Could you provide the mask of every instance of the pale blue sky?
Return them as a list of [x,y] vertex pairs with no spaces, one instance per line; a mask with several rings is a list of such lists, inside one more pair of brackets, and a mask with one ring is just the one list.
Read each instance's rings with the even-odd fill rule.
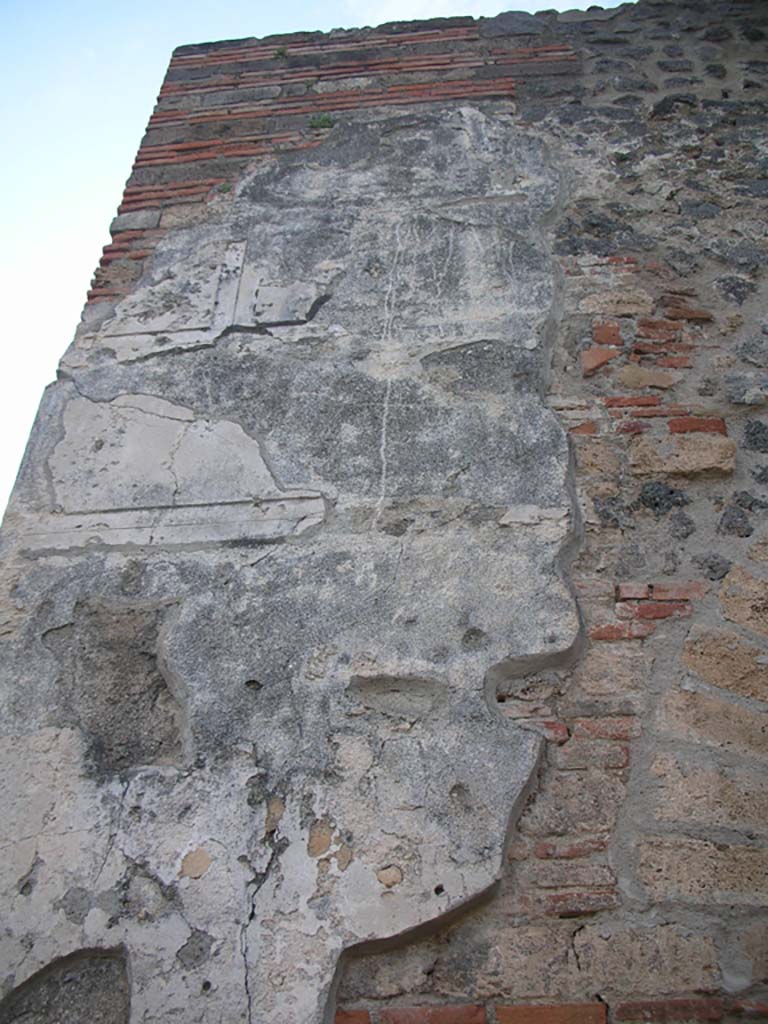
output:
[[[0,119],[4,152],[0,167],[0,220],[3,242],[0,253],[3,311],[3,372],[0,376],[0,510],[4,509],[42,390],[55,376],[56,364],[71,340],[102,245],[109,241],[108,230],[174,46],[182,44],[304,30],[379,24],[384,21],[464,14],[492,16],[503,10],[570,9],[589,6],[588,0],[530,2],[491,0],[283,0],[279,3],[197,0],[35,0],[0,0],[0,36],[4,43],[0,77]],[[602,7],[617,7],[619,0],[604,0]]]

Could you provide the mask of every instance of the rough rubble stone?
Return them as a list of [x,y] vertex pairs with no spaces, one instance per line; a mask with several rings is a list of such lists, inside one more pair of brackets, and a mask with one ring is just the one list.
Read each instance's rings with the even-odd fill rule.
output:
[[659,839],[649,839],[640,847],[640,876],[649,893],[658,900],[668,900],[694,904],[709,903],[759,907],[768,906],[768,850],[742,845],[731,845],[691,839]]
[[25,1024],[80,1024],[86,1020],[95,1024],[128,1024],[130,1000],[128,977],[124,957],[119,953],[92,953],[75,953],[56,961],[38,974],[34,975],[4,1000],[0,1001],[0,1023],[7,1024],[18,1022]]
[[730,475],[734,470],[736,446],[731,438],[720,436],[674,435],[662,440],[640,437],[633,440],[630,450],[631,471],[638,476],[654,476],[661,475],[691,477]]
[[692,631],[685,643],[683,654],[684,664],[708,683],[731,691],[741,696],[768,701],[768,652],[747,642],[735,634],[701,628]]
[[723,580],[719,596],[725,617],[730,621],[749,628],[763,635],[768,634],[768,583],[739,566],[734,566]]

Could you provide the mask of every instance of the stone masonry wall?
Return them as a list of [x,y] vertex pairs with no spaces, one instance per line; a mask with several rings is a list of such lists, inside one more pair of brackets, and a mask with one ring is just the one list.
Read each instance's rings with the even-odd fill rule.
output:
[[[277,197],[319,187],[301,166],[325,167],[361,137],[385,135],[392,116],[420,131],[434,116],[463,117],[481,140],[514,139],[505,155],[522,190],[549,167],[558,174],[534,231],[515,229],[515,245],[537,247],[543,234],[554,269],[544,364],[523,368],[570,435],[572,462],[567,486],[581,511],[558,556],[579,604],[580,640],[562,630],[559,659],[540,659],[499,679],[494,695],[504,719],[545,741],[536,779],[507,846],[500,881],[488,899],[396,944],[347,951],[336,980],[338,1024],[582,1024],[745,1020],[768,1018],[768,276],[768,7],[758,0],[640,1],[614,10],[466,18],[181,47],[175,52],[94,280],[76,342],[63,361],[61,376],[100,410],[113,401],[111,360],[148,374],[141,387],[178,408],[227,407],[226,387],[194,355],[214,343],[204,330],[151,339],[138,327],[105,343],[116,307],[152,279],[155,251],[170,252],[193,232],[233,217],[246,190],[286,160],[299,177],[278,178]],[[71,643],[89,652],[87,680],[118,674],[122,692],[142,678],[155,687],[140,758],[170,765],[186,742],[163,659],[192,671],[195,651],[155,655],[171,600],[159,582],[142,579],[141,551],[160,527],[131,521],[136,548],[119,565],[122,615],[81,605],[64,617],[50,597],[43,646],[70,674]],[[162,931],[162,910],[182,898],[135,853],[118,898],[69,892],[61,914],[120,918],[121,907],[140,905]],[[83,941],[83,1020],[127,1021],[127,998],[103,1017],[100,982],[125,988],[124,967],[115,949],[93,953]],[[11,639],[23,632],[38,585],[25,553],[13,547],[5,562],[0,632]],[[430,365],[420,362],[443,385],[497,396],[507,363]],[[217,940],[202,926],[179,927],[176,969],[211,990],[210,956]],[[48,989],[26,990],[34,971],[6,968],[0,1024],[30,1013],[43,1024]],[[324,301],[322,289],[277,307],[270,325],[298,330]],[[130,787],[120,732],[96,756],[124,798]],[[299,533],[324,515],[317,490],[304,489],[300,511],[281,511]],[[38,854],[19,856],[14,898],[24,901],[43,869]],[[214,848],[201,844],[180,861],[181,885],[204,876]],[[383,530],[405,537],[433,512],[387,510]],[[147,790],[119,803],[118,823],[160,798]],[[48,525],[37,548],[71,584]],[[144,1021],[183,1019],[184,992],[161,1014],[130,1017]],[[280,798],[271,793],[264,836],[279,836]],[[175,585],[193,600],[199,577],[183,563]],[[259,330],[232,324],[224,327],[244,352]],[[34,434],[19,484],[22,496],[42,440]],[[524,555],[513,584],[527,588],[537,557]],[[94,695],[83,699],[82,721],[108,714]],[[52,757],[73,758],[70,742],[48,740]],[[204,610],[186,626],[187,645],[212,613]],[[34,963],[73,954],[50,944]],[[226,742],[210,707],[211,744]],[[286,971],[299,970],[309,947],[299,946]],[[231,570],[217,567],[203,581],[218,586]],[[163,358],[180,361],[173,370],[154,370],[163,343]],[[408,240],[415,268],[425,236]],[[20,515],[12,501],[4,530],[10,534]],[[105,629],[113,639],[106,655],[95,640]],[[243,383],[237,408],[247,406],[250,386]],[[211,1021],[197,1005],[186,1020]],[[568,615],[564,598],[550,622]]]

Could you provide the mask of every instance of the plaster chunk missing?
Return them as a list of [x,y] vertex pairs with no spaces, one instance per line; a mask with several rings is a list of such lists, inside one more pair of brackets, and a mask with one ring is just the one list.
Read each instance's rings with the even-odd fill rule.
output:
[[180,731],[182,710],[160,671],[157,658],[158,633],[163,615],[157,610],[133,609],[83,603],[78,605],[71,623],[48,631],[42,639],[59,664],[59,700],[66,723],[78,726],[87,738],[90,758],[101,771],[113,772],[148,763],[173,763],[182,757]]

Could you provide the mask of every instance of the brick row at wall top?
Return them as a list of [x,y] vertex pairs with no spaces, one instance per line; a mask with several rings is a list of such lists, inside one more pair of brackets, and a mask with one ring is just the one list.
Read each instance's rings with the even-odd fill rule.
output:
[[569,43],[541,33],[508,34],[491,21],[456,18],[362,30],[309,33],[181,47],[175,51],[113,225],[114,242],[105,248],[88,302],[114,302],[130,290],[168,225],[161,219],[165,209],[200,204],[226,194],[251,162],[319,146],[334,124],[353,110],[473,100],[513,100],[520,80],[573,75],[580,71],[580,59]]
[[[294,147],[328,129],[333,114],[356,108],[465,99],[471,97],[512,98],[517,80],[532,75],[567,73],[578,69],[578,58],[567,42],[522,35],[483,36],[477,22],[458,26],[451,24],[392,34],[371,30],[307,38],[305,34],[276,43],[252,40],[175,52],[128,185],[143,186],[204,179],[222,174],[232,181],[247,159]],[[209,173],[215,162],[216,175]]]
[[[113,302],[131,290],[167,224],[162,217],[167,207],[195,207],[226,194],[253,161],[268,160],[281,152],[309,150],[321,144],[331,127],[356,110],[468,101],[514,101],[520,110],[570,108],[577,116],[586,95],[585,75],[605,69],[614,76],[597,84],[616,117],[628,113],[626,92],[660,89],[646,77],[612,73],[610,67],[628,66],[654,49],[634,45],[650,19],[657,23],[658,49],[667,33],[675,34],[681,10],[694,4],[644,0],[611,13],[509,13],[488,20],[463,17],[384,25],[374,29],[307,32],[178,47],[174,54],[113,226],[114,243],[105,250],[88,302]],[[744,17],[747,30],[759,5],[745,0],[718,0],[703,19],[716,34],[722,16]],[[683,366],[688,356],[681,344],[661,357],[664,366]],[[662,105],[674,102],[682,79],[662,80]]]

